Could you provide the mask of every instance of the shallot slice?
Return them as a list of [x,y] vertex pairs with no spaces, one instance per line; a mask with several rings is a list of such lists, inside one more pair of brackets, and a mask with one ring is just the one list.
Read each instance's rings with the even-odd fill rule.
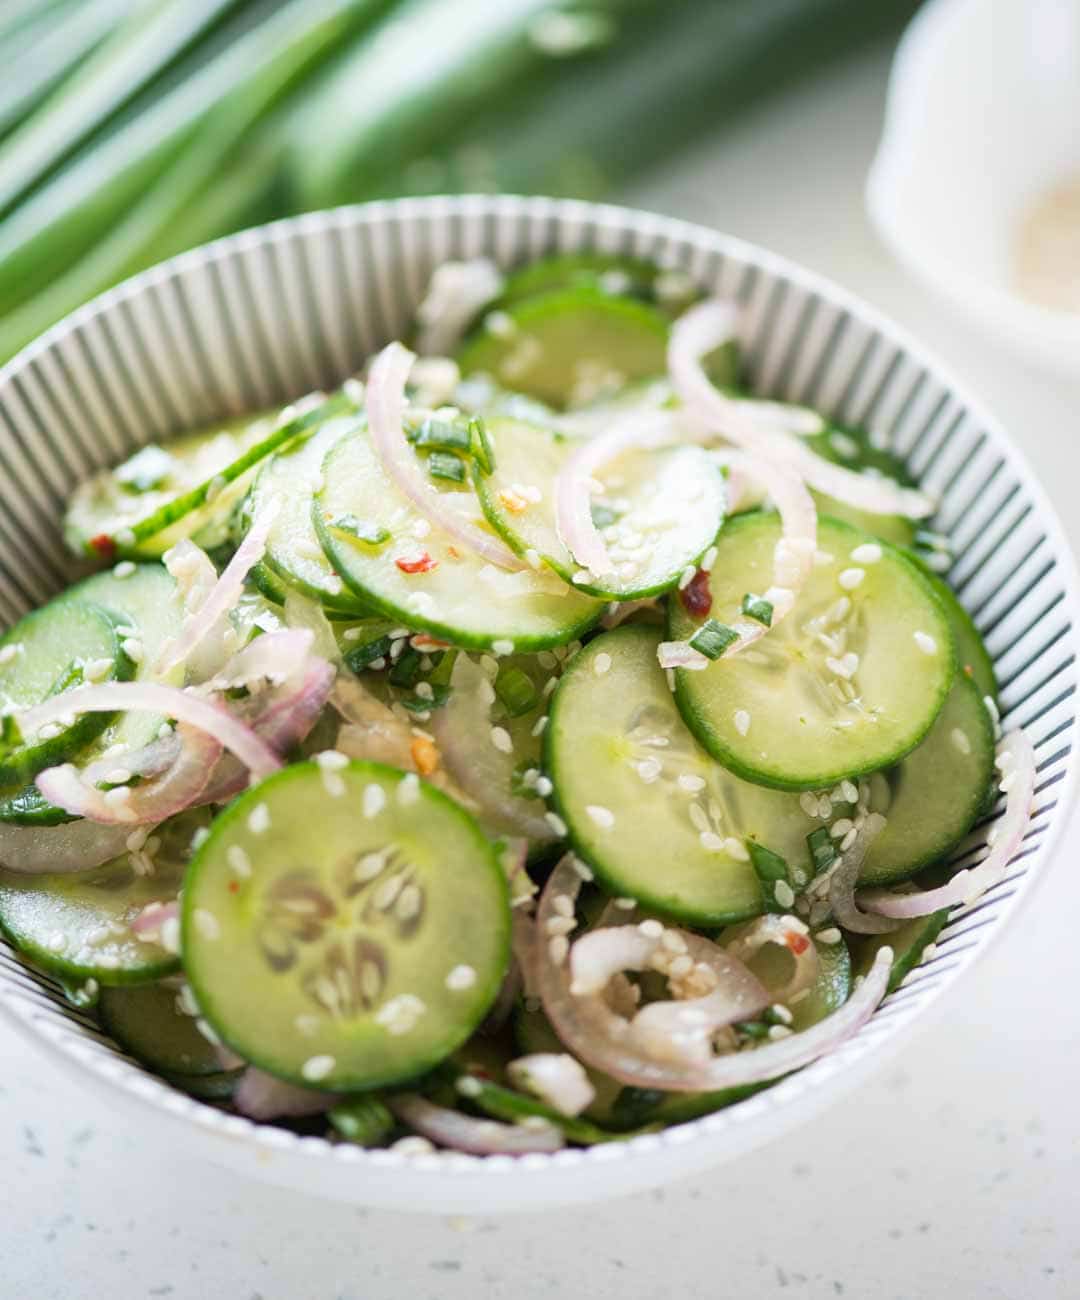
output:
[[387,1099],[387,1104],[394,1114],[417,1132],[444,1147],[479,1155],[546,1153],[557,1151],[565,1145],[565,1138],[558,1126],[539,1119],[526,1124],[509,1124],[487,1119],[480,1119],[436,1104],[417,1094],[398,1094]]

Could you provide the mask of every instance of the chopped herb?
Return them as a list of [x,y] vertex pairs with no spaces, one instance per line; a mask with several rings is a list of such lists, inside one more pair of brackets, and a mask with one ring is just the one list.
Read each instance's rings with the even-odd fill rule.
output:
[[495,470],[495,457],[494,448],[484,422],[479,417],[475,417],[469,421],[470,446],[473,457],[480,471],[486,476],[490,476]]
[[739,640],[739,635],[732,628],[713,619],[708,619],[689,640],[690,646],[711,660],[717,660],[731,644]]
[[598,529],[603,529],[616,523],[620,516],[610,506],[597,502],[592,502],[590,509],[593,524]]
[[379,1146],[395,1129],[395,1121],[391,1111],[376,1097],[357,1097],[341,1102],[329,1110],[328,1117],[333,1128],[347,1141],[364,1146]]
[[526,773],[538,771],[536,760],[523,760],[516,765],[512,773],[510,786],[512,794],[518,797],[537,798],[538,794],[535,784],[535,776],[532,782],[526,781]]
[[372,663],[389,655],[391,640],[390,636],[383,635],[356,647],[345,653],[344,660],[347,667],[355,673],[359,673],[369,667]]
[[170,477],[174,468],[174,459],[168,452],[153,443],[143,448],[114,470],[114,478],[128,492],[138,494],[162,487]]
[[447,685],[438,685],[432,684],[432,696],[422,696],[415,694],[403,696],[400,701],[407,710],[414,713],[425,713],[443,706],[448,702],[453,690]]
[[539,692],[530,677],[521,668],[511,665],[502,665],[497,675],[494,686],[497,695],[511,717],[518,717],[530,711],[536,704],[539,698]]
[[389,679],[392,684],[399,687],[410,689],[414,687],[420,675],[421,669],[421,654],[411,647],[404,651],[390,670]]
[[771,627],[774,609],[772,603],[762,597],[747,592],[743,598],[741,609],[744,614],[767,627]]
[[775,885],[782,881],[786,883],[790,880],[788,865],[782,857],[752,839],[748,839],[746,843],[749,850],[752,865],[762,885],[762,893],[767,911],[779,913],[785,911],[775,900]]
[[806,836],[815,875],[819,875],[825,871],[836,861],[838,854],[835,844],[827,828],[819,827]]
[[21,747],[24,743],[24,738],[14,715],[5,713],[0,721],[0,752],[6,753]]
[[431,656],[433,666],[428,678],[433,686],[444,685],[449,685],[458,652],[454,650],[442,652],[437,652]]
[[733,1026],[739,1036],[746,1039],[756,1040],[767,1039],[771,1025],[766,1021],[760,1020],[758,1021],[738,1022]]
[[374,521],[368,520],[363,520],[352,514],[346,514],[330,521],[330,526],[335,530],[346,534],[370,545],[382,545],[392,537],[389,531]]
[[407,436],[418,449],[470,452],[472,443],[471,424],[463,420],[455,421],[436,419],[430,416],[416,428],[408,431]]
[[84,674],[82,665],[73,660],[66,667],[55,680],[48,693],[48,698],[54,697],[83,684],[84,680]]
[[434,451],[429,455],[427,464],[429,476],[434,479],[443,480],[458,483],[464,483],[466,478],[466,471],[465,464],[460,457],[451,453],[440,451]]

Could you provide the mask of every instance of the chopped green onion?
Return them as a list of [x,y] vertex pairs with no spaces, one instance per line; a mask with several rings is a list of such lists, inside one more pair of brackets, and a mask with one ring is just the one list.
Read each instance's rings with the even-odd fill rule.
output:
[[347,652],[344,657],[345,665],[355,673],[360,673],[373,663],[389,655],[391,643],[391,637],[384,635],[356,647]]
[[751,862],[761,884],[766,910],[773,912],[783,912],[787,910],[778,904],[775,897],[775,888],[778,882],[790,883],[788,864],[782,857],[752,839],[748,839],[746,843],[750,853]]
[[48,697],[54,697],[83,684],[84,680],[84,674],[82,665],[73,660],[66,667],[57,678],[49,690]]
[[24,743],[24,739],[14,714],[4,714],[0,723],[0,753],[6,753],[21,747]]
[[834,842],[827,828],[819,827],[806,836],[815,875],[819,875],[828,869],[836,860],[839,855]]
[[410,646],[404,651],[390,670],[389,679],[392,684],[399,687],[410,689],[414,687],[420,675],[421,669],[421,654]]
[[711,660],[717,660],[731,644],[739,640],[739,634],[731,627],[709,618],[688,641],[690,646]]
[[490,476],[495,470],[495,457],[494,448],[483,420],[478,417],[474,417],[469,421],[470,446],[473,457],[478,467],[485,476]]
[[415,693],[402,697],[400,701],[405,708],[413,713],[426,713],[445,705],[452,694],[452,689],[447,685],[432,685],[432,693],[430,697],[420,695]]
[[457,649],[444,652],[438,652],[431,656],[433,668],[428,677],[433,686],[442,685],[449,685],[458,653]]
[[465,464],[458,456],[448,452],[434,451],[428,457],[428,473],[431,478],[459,483],[464,483],[466,476]]
[[771,627],[774,609],[772,603],[762,597],[747,592],[743,598],[741,609],[744,614],[767,627]]
[[144,447],[114,470],[114,477],[118,483],[131,493],[140,494],[160,487],[170,478],[175,466],[174,458],[162,448],[152,443]]
[[618,513],[609,506],[599,502],[592,502],[590,509],[593,524],[598,529],[602,529],[616,523],[619,517]]
[[535,773],[539,771],[536,760],[524,760],[515,765],[511,778],[510,788],[512,794],[519,797],[532,798],[538,797],[535,785],[535,776],[532,782],[526,781],[526,773],[531,771]]
[[740,1036],[747,1039],[759,1040],[768,1038],[770,1025],[765,1020],[759,1021],[737,1022],[733,1027]]
[[388,1108],[377,1098],[357,1097],[341,1102],[329,1110],[328,1117],[333,1128],[347,1141],[364,1146],[374,1146],[382,1143],[395,1127],[395,1120]]
[[496,694],[511,717],[518,717],[530,711],[536,704],[539,698],[539,692],[530,677],[521,668],[511,665],[502,665],[494,682]]
[[352,514],[346,514],[329,521],[331,528],[355,538],[369,545],[381,545],[390,540],[391,535],[389,531],[373,520],[363,520]]
[[471,422],[440,420],[429,417],[413,430],[406,432],[409,438],[418,449],[426,450],[433,449],[469,453],[472,447]]

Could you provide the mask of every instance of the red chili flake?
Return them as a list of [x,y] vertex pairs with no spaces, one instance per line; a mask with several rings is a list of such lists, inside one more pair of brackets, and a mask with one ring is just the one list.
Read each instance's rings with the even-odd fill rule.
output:
[[429,572],[437,567],[438,562],[431,557],[425,550],[419,557],[413,560],[407,560],[399,557],[395,561],[396,565],[402,572],[410,574]]
[[239,893],[239,882],[235,880],[228,881],[228,890],[232,893]]
[[696,617],[704,617],[711,611],[712,599],[709,583],[709,574],[704,570],[699,569],[691,580],[680,592],[680,600],[688,613]]
[[107,534],[101,534],[90,539],[89,544],[91,549],[104,559],[111,560],[116,556],[116,544],[113,538]]
[[807,950],[810,945],[810,940],[803,935],[795,931],[788,931],[785,935],[785,941],[790,950],[795,956],[799,956]]
[[410,643],[413,648],[422,652],[436,651],[449,648],[450,643],[430,636],[426,634],[420,633],[412,636]]

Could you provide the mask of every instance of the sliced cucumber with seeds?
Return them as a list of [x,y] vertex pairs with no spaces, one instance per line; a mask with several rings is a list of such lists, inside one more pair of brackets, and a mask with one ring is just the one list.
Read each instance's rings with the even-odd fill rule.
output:
[[894,992],[908,975],[926,958],[928,949],[935,941],[948,920],[948,908],[926,917],[917,918],[886,934],[875,936],[856,936],[853,941],[855,970],[858,975],[865,976],[871,968],[879,950],[886,945],[892,949],[894,955],[887,989],[888,993]]
[[675,586],[687,565],[695,565],[714,540],[723,518],[725,498],[723,475],[717,463],[702,449],[691,446],[626,451],[595,475],[607,490],[593,498],[593,515],[604,536],[615,570],[606,576],[584,574],[557,533],[555,510],[555,478],[575,449],[575,443],[537,426],[497,417],[486,423],[495,448],[495,471],[490,475],[476,474],[476,489],[487,519],[518,555],[537,555],[577,590],[607,599],[623,601],[657,595]]
[[[510,915],[506,881],[492,847],[468,813],[426,783],[377,763],[353,762],[344,766],[292,765],[241,796],[222,813],[188,869],[183,898],[182,942],[184,965],[201,1011],[220,1037],[245,1059],[284,1079],[334,1090],[363,1090],[416,1077],[466,1042],[495,998],[508,963]],[[261,806],[266,810],[253,830],[250,815]],[[259,832],[268,819],[272,834]]]
[[[316,497],[314,519],[324,551],[346,584],[366,603],[399,622],[466,648],[487,649],[506,641],[519,650],[535,650],[568,643],[594,623],[604,608],[603,603],[571,590],[553,573],[528,569],[517,572],[502,571],[427,524],[397,490],[383,470],[366,433],[358,433],[337,443],[324,461],[324,488]],[[348,515],[367,522],[388,534],[387,540],[372,544],[332,524]],[[472,489],[437,488],[469,517],[483,518]]]
[[[704,670],[676,670],[676,699],[685,720],[706,749],[728,768],[749,780],[788,790],[813,790],[896,763],[925,737],[944,703],[955,671],[952,635],[941,605],[920,569],[900,551],[838,520],[818,519],[819,558],[791,613],[748,651],[714,661]],[[728,521],[718,539],[718,555],[710,576],[711,606],[707,616],[726,627],[738,620],[745,594],[767,590],[771,580],[774,548],[781,534],[777,515],[755,512]],[[689,614],[679,599],[669,601],[669,636],[689,641],[704,621]]]
[[592,640],[571,662],[555,695],[545,739],[545,767],[554,785],[555,808],[568,829],[573,846],[611,893],[636,899],[646,908],[698,924],[715,925],[759,914],[766,904],[745,841],[762,843],[809,879],[810,869],[806,836],[815,826],[797,797],[744,782],[710,759],[685,727],[655,657],[662,634],[649,627],[625,626]]
[[208,814],[193,810],[160,827],[153,833],[161,844],[152,856],[153,874],[138,875],[137,860],[127,853],[101,866],[77,873],[29,875],[0,869],[0,927],[13,945],[43,968],[70,979],[94,978],[103,985],[142,983],[168,974],[178,967],[178,958],[155,941],[137,938],[130,923],[149,905],[176,899],[194,833],[209,822]]
[[[232,512],[249,485],[251,467],[294,438],[350,406],[340,393],[297,411],[248,416],[174,439],[166,448],[146,447],[118,469],[100,473],[79,487],[72,496],[64,522],[65,538],[73,551],[98,557],[161,555],[179,540],[190,537],[208,550],[224,543],[229,537]],[[154,455],[154,472],[138,473],[139,458]]]
[[507,310],[486,315],[479,331],[467,340],[458,358],[463,374],[484,373],[506,388],[532,396],[558,408],[581,404],[605,393],[613,393],[635,379],[665,373],[668,320],[652,307],[628,298],[611,297],[594,287],[580,286],[538,294],[512,304]]
[[197,1028],[193,1004],[185,1011],[182,1004],[184,992],[171,981],[134,987],[103,989],[99,1004],[99,1011],[104,1029],[124,1050],[155,1071],[167,1075],[210,1076],[222,1073],[221,1062],[211,1043]]
[[944,579],[934,573],[924,570],[932,587],[943,605],[952,630],[956,649],[958,671],[971,679],[983,697],[989,697],[996,702],[998,695],[998,686],[993,661],[972,618]]
[[332,418],[305,438],[275,454],[262,465],[243,506],[241,516],[245,528],[272,501],[277,503],[277,512],[269,533],[262,566],[279,580],[276,590],[292,587],[327,607],[354,614],[362,610],[362,605],[344,584],[323,553],[312,518],[313,498],[322,483],[322,465],[328,451],[341,436],[361,425],[363,417],[353,415]]
[[874,776],[870,782],[870,809],[884,814],[887,823],[871,844],[859,878],[862,885],[877,885],[904,879],[941,860],[963,839],[982,811],[993,784],[995,744],[991,719],[976,685],[962,673],[957,675],[943,710],[922,743],[898,765]]
[[[0,711],[7,714],[23,711],[53,696],[90,681],[129,680],[135,666],[123,651],[116,618],[97,604],[64,594],[25,616],[0,639]],[[0,749],[0,785],[21,785],[46,767],[61,763],[100,734],[109,724],[110,714],[82,714],[66,726],[55,722],[36,735],[16,740]]]

